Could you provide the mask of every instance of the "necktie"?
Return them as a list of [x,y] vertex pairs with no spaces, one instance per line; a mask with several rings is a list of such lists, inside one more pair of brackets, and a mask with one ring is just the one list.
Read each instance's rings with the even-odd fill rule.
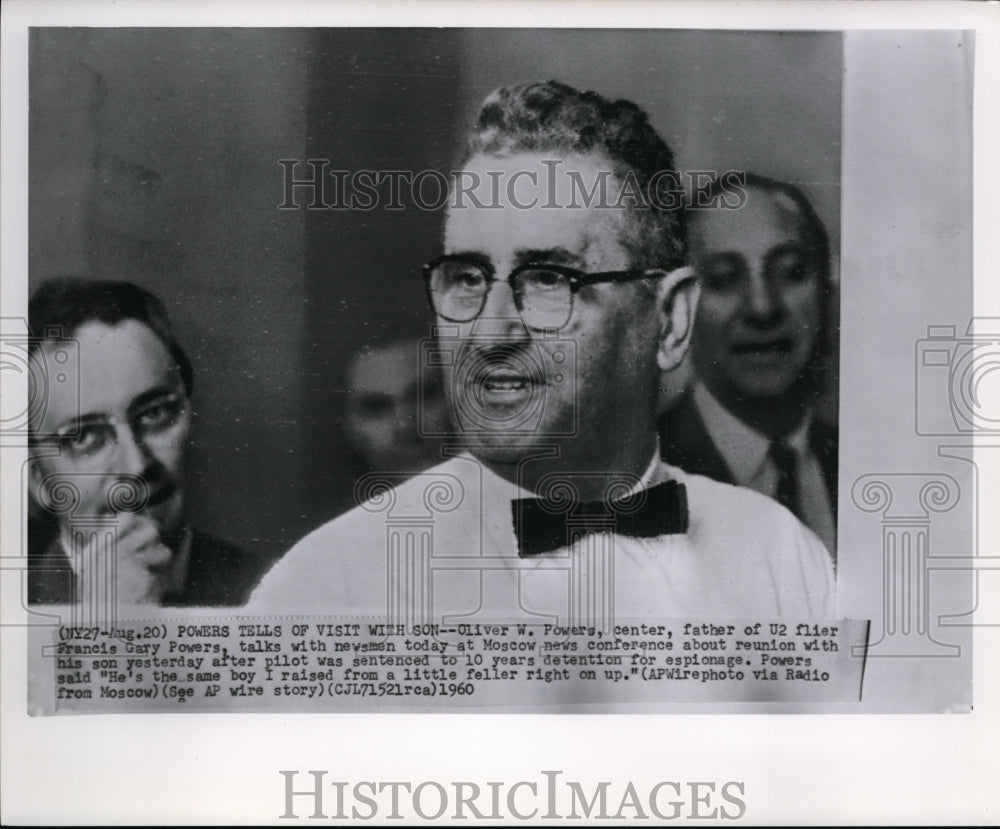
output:
[[514,528],[518,541],[519,556],[524,557],[539,555],[568,546],[577,537],[588,532],[608,532],[635,537],[655,537],[660,535],[686,533],[688,526],[688,512],[685,486],[674,481],[668,481],[615,501],[574,501],[532,498],[511,501]]
[[770,448],[770,455],[778,473],[778,481],[774,496],[777,501],[801,519],[800,510],[799,490],[796,452],[786,443],[779,441],[774,441]]

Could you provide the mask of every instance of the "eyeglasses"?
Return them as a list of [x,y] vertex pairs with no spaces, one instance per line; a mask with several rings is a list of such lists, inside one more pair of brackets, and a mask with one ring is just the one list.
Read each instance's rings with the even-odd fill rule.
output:
[[105,465],[118,441],[118,429],[125,425],[130,429],[135,442],[153,449],[171,444],[177,435],[173,432],[189,409],[187,396],[177,393],[169,393],[154,398],[128,411],[124,420],[106,415],[87,416],[57,430],[52,434],[33,437],[36,443],[53,442],[62,449],[62,456],[81,469],[98,469]]
[[[527,263],[514,269],[505,280],[512,288],[516,308],[526,326],[538,330],[557,330],[566,325],[572,316],[574,295],[582,286],[603,282],[621,282],[653,277],[652,272],[635,270],[588,273],[567,266],[544,263]],[[428,301],[438,316],[451,322],[470,322],[479,316],[485,306],[492,284],[499,281],[491,264],[464,256],[446,255],[432,260],[423,269]]]

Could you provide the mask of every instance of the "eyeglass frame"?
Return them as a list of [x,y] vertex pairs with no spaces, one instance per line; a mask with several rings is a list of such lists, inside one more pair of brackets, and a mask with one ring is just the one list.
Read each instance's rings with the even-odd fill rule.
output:
[[[510,286],[519,315],[526,326],[534,330],[560,330],[570,322],[574,308],[574,297],[583,286],[605,282],[621,282],[634,281],[645,278],[655,278],[663,272],[654,269],[593,272],[589,273],[573,267],[555,263],[532,261],[517,266],[504,278],[497,277],[495,267],[492,262],[461,254],[444,254],[433,259],[424,265],[422,269],[428,303],[433,312],[449,322],[462,323],[472,322],[481,315],[495,282],[505,282]],[[556,272],[565,277],[569,285],[570,293],[569,306],[565,321],[559,326],[532,327],[524,320],[521,297],[512,282],[519,274],[532,269],[544,269]],[[483,273],[487,281],[487,287],[477,312],[468,319],[456,319],[445,316],[438,311],[434,301],[431,281],[435,268],[446,262],[456,262],[475,266]]]
[[[92,458],[98,464],[104,450],[119,445],[119,430],[123,427],[127,427],[135,443],[140,446],[147,447],[150,436],[154,438],[165,434],[178,425],[185,415],[191,412],[191,401],[186,393],[178,390],[165,393],[145,401],[133,411],[126,411],[124,418],[114,415],[103,414],[79,419],[74,421],[70,429],[31,435],[29,443],[34,446],[53,445],[58,447],[61,455],[76,467],[89,466]],[[111,429],[114,436],[112,440],[91,454],[76,455],[64,445],[80,435],[83,429],[97,426]],[[178,405],[177,411],[172,421],[159,431],[148,432],[135,426],[134,422],[146,409],[156,405],[162,405],[168,401]]]

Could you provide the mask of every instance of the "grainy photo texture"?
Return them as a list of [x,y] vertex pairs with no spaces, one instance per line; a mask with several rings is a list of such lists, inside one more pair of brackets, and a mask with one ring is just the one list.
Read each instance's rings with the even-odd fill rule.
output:
[[[877,418],[909,461],[920,435],[964,436],[960,367],[981,343],[969,300],[971,68],[958,54],[973,43],[963,32],[889,33],[855,51],[841,32],[399,29],[148,29],[34,28],[30,34],[29,308],[5,342],[29,377],[20,596],[32,622],[32,713],[189,710],[534,711],[746,710],[831,711],[960,709],[968,705],[976,560],[972,539],[971,453],[954,443],[925,470],[865,453],[865,424]],[[866,56],[899,46],[937,56],[939,95],[959,113],[935,137],[955,135],[952,228],[919,225],[957,250],[958,283],[947,305],[934,303],[930,273],[913,272],[914,314],[899,301],[898,265],[869,268],[865,248],[847,241],[848,213],[873,209],[844,201],[842,183],[860,169],[844,140],[859,110],[844,97]],[[888,380],[870,359],[890,336],[915,384],[896,398],[909,434],[894,428],[877,389]],[[900,689],[902,674],[879,657],[929,660],[927,688]],[[872,175],[865,198],[893,200]],[[878,155],[862,137],[862,165]]]

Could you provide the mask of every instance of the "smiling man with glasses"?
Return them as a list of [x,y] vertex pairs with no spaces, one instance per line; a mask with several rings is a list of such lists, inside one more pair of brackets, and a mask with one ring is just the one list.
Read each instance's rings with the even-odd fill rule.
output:
[[656,408],[660,372],[679,368],[689,345],[699,289],[693,270],[685,266],[685,232],[670,184],[678,181],[671,152],[636,105],[550,82],[496,90],[483,103],[450,201],[444,229],[444,252],[422,269],[436,334],[424,356],[442,369],[457,435],[448,461],[404,484],[358,489],[359,507],[313,533],[283,557],[251,599],[256,610],[295,606],[298,612],[387,614],[391,622],[529,617],[607,628],[611,619],[695,616],[820,616],[832,614],[832,574],[824,546],[785,509],[756,493],[689,475],[659,460]]
[[30,483],[33,514],[30,524],[28,598],[31,603],[106,602],[110,589],[117,604],[242,605],[262,569],[256,559],[231,545],[193,529],[186,520],[184,471],[191,420],[192,365],[173,334],[164,306],[147,291],[130,283],[69,278],[47,282],[33,296],[28,310],[33,338],[30,344],[32,395]]

